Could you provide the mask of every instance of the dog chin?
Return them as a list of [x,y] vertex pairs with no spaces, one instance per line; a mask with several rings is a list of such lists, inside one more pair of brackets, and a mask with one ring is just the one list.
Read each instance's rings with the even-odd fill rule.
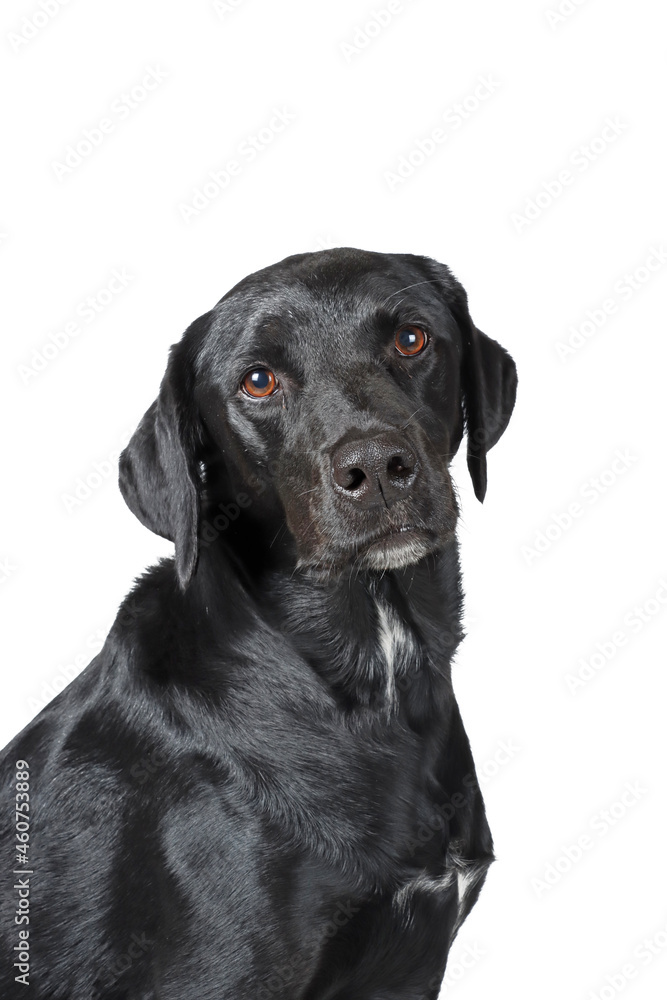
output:
[[377,571],[384,571],[404,568],[418,562],[436,549],[436,540],[434,534],[421,529],[408,528],[381,537],[367,545],[359,552],[355,560],[355,565]]
[[416,528],[403,528],[374,538],[346,551],[338,551],[335,556],[300,559],[297,567],[319,577],[324,578],[339,575],[352,568],[356,571],[365,570],[380,572],[402,569],[419,561],[436,550],[443,543],[434,532]]

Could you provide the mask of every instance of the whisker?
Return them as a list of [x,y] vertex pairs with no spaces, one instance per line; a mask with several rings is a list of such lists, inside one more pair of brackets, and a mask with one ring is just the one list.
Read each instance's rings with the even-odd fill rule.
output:
[[426,404],[424,404],[416,409],[400,428],[402,430],[407,426],[417,413],[426,408]]
[[392,293],[382,302],[382,306],[386,305],[390,299],[399,294],[410,289],[426,283],[439,283],[440,279],[435,278],[433,279],[425,279],[405,286]]
[[272,548],[274,544],[278,538],[281,532],[286,529],[286,523],[282,523],[279,527],[277,532],[270,544],[268,548]]

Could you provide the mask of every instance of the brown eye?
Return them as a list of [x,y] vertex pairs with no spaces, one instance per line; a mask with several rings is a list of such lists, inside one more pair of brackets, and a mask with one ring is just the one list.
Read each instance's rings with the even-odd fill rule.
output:
[[262,398],[270,395],[278,388],[278,383],[274,374],[270,370],[263,368],[258,368],[247,373],[242,382],[242,389],[249,395],[255,398]]
[[419,327],[412,325],[407,325],[400,328],[395,335],[395,346],[397,351],[404,356],[413,356],[418,354],[425,348],[427,341],[426,333]]

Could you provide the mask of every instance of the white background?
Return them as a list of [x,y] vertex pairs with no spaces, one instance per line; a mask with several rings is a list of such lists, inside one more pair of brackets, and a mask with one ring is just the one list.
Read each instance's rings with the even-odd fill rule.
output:
[[[0,743],[6,743],[98,648],[133,577],[172,546],[148,533],[126,509],[116,485],[115,457],[157,391],[169,346],[240,277],[291,253],[337,245],[426,254],[448,263],[468,290],[473,319],[516,358],[520,380],[516,413],[489,461],[489,491],[483,507],[474,498],[461,452],[454,469],[463,503],[461,541],[470,631],[454,666],[456,689],[481,776],[498,855],[481,898],[452,949],[448,993],[460,1000],[501,995],[523,998],[657,998],[667,979],[667,906],[665,902],[665,686],[663,675],[667,588],[664,451],[664,297],[665,281],[664,32],[654,3],[592,0],[553,5],[525,1],[453,3],[414,0],[369,24],[386,3],[238,0],[234,4],[72,0],[48,18],[30,0],[3,3],[1,241],[3,362],[0,387],[3,466],[0,590],[4,668],[0,677]],[[196,191],[233,158],[241,171],[185,221]],[[113,125],[100,144],[66,172],[56,166],[106,117]],[[294,117],[250,162],[242,144],[274,122],[274,108]],[[115,269],[132,278],[107,305],[105,290]],[[567,682],[597,653],[591,678],[572,691]],[[103,309],[88,323],[79,306],[91,294]],[[154,90],[133,92],[152,69]],[[585,323],[569,354],[557,351]],[[572,180],[559,191],[557,177],[565,169]],[[68,339],[61,332],[73,321],[79,331]],[[439,127],[441,143],[425,141]]]

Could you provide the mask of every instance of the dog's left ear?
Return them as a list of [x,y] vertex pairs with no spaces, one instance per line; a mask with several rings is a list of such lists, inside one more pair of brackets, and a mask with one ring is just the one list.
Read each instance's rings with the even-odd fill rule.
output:
[[515,403],[517,384],[517,372],[515,363],[507,351],[498,343],[476,328],[470,316],[466,292],[450,273],[453,282],[448,303],[462,334],[464,350],[461,371],[462,398],[467,438],[467,462],[476,495],[480,502],[484,500],[487,487],[486,454],[497,442],[507,427]]
[[193,388],[194,378],[189,340],[206,317],[202,317],[189,328],[181,342],[172,346],[168,364],[157,398],[143,417],[119,460],[119,487],[128,507],[144,525],[157,534],[174,542],[176,572],[181,589],[185,589],[196,569],[198,554],[198,536],[201,488],[198,459],[201,443],[201,425],[196,412]]

